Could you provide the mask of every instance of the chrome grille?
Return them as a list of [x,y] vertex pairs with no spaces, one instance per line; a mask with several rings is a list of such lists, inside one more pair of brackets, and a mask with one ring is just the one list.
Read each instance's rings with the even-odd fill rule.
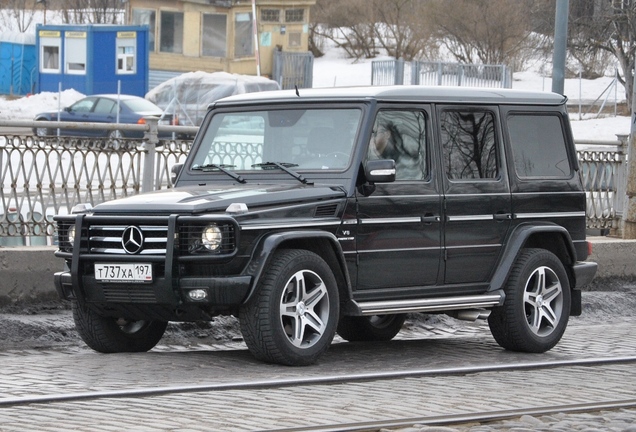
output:
[[[124,231],[129,225],[93,225],[88,228],[89,240],[89,248],[91,253],[104,254],[127,254],[122,245],[122,238]],[[167,226],[138,225],[144,236],[141,252],[140,250],[139,255],[162,255],[166,253],[167,247]]]

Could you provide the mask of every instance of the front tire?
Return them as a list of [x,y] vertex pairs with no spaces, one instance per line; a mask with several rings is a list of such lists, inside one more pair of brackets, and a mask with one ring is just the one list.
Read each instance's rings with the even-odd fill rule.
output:
[[334,337],[339,313],[338,289],[334,275],[325,261],[313,252],[302,250],[282,250],[275,253],[250,300],[242,306],[239,315],[242,334],[249,349],[256,358],[268,362],[294,366],[309,365],[314,363],[327,351]]
[[364,341],[388,341],[394,338],[400,331],[406,319],[406,314],[395,314],[391,315],[357,316],[346,316],[341,318],[338,326],[337,333],[344,339],[351,342]]
[[38,137],[44,138],[48,136],[52,136],[53,134],[53,130],[48,128],[38,127],[37,127],[33,129],[34,134]]
[[76,328],[83,341],[93,350],[104,353],[133,352],[143,352],[148,351],[154,347],[162,337],[167,327],[167,322],[159,321],[127,320],[101,316],[79,300],[73,300],[72,305],[73,316]]
[[564,332],[568,323],[571,300],[569,281],[563,263],[552,253],[543,249],[524,249],[520,254],[511,271],[505,290],[506,297],[503,305],[494,309],[487,320],[493,336],[500,346],[508,350],[535,353],[547,352],[558,343]]

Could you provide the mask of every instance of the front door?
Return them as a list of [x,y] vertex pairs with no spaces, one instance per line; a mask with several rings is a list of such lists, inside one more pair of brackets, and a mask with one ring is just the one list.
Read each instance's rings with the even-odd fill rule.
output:
[[406,297],[418,295],[422,287],[437,284],[441,252],[441,201],[436,177],[432,175],[429,162],[431,158],[430,109],[391,109],[378,110],[368,150],[368,159],[393,159],[396,164],[396,181],[392,183],[376,184],[375,191],[368,196],[359,195],[357,199],[358,211],[357,244],[358,260],[357,299],[372,299],[379,294],[386,298],[387,293],[382,294],[377,291],[391,289],[393,297]]

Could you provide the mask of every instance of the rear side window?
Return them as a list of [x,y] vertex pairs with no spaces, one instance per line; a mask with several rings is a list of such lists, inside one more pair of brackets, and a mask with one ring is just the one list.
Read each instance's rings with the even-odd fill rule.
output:
[[513,114],[508,117],[508,128],[516,173],[519,178],[534,178],[539,177],[562,178],[571,178],[572,168],[568,157],[561,119],[558,115],[528,114]]
[[498,168],[496,148],[495,118],[492,112],[484,111],[462,111],[448,110],[441,113],[441,136],[445,162],[445,169],[447,177],[452,180],[496,179],[498,175]]

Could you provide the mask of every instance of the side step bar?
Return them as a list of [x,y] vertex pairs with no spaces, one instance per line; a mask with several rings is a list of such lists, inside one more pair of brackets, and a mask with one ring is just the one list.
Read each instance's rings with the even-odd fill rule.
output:
[[505,297],[503,290],[498,290],[487,294],[470,296],[458,296],[438,298],[407,300],[379,301],[361,302],[355,302],[358,310],[358,314],[364,316],[398,313],[420,312],[447,311],[469,309],[489,308],[502,305]]

